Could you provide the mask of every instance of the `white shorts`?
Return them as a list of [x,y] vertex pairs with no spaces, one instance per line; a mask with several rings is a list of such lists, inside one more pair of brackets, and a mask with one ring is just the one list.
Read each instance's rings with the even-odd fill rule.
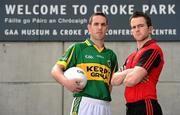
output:
[[87,97],[75,97],[72,104],[70,115],[111,115],[111,112],[110,103],[107,101],[100,100]]

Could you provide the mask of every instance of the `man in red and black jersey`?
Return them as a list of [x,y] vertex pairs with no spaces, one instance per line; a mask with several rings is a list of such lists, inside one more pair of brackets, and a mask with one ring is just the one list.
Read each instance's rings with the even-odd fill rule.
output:
[[153,40],[150,36],[152,32],[153,29],[150,17],[146,14],[142,12],[136,12],[130,17],[129,22],[131,27],[131,31],[133,36],[136,41],[137,45],[137,50],[127,57],[125,64],[125,69],[114,74],[112,79],[111,82],[112,85],[119,85],[123,83],[126,86],[125,91],[125,96],[127,104],[126,103],[127,109],[127,115],[162,115],[162,111],[160,105],[157,100],[157,95],[156,86],[161,72],[164,64],[163,52],[155,40]]

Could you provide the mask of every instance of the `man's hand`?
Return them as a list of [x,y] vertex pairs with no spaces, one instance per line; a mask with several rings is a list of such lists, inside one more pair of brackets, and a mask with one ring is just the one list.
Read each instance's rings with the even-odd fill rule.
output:
[[143,78],[141,82],[143,83],[147,83],[149,80],[149,76],[147,76]]
[[80,83],[81,81],[76,79],[68,80],[68,78],[64,84],[65,87],[72,92],[79,92],[83,90],[83,86],[80,85]]

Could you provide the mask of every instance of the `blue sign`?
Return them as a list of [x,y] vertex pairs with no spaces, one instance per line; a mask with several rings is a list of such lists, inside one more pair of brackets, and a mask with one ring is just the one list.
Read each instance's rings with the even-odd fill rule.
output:
[[89,17],[91,14],[97,11],[102,11],[108,16],[109,20],[109,31],[107,32],[107,36],[106,41],[133,41],[130,30],[129,21],[128,23],[129,18],[133,13],[135,11],[141,11],[145,12],[151,16],[153,24],[154,29],[152,37],[160,41],[180,41],[180,36],[179,32],[180,28],[180,25],[178,21],[180,17],[178,13],[180,9],[177,5],[180,4],[180,1],[174,0],[146,0],[142,1],[138,0],[126,0],[122,1],[112,0],[107,1],[97,0],[91,0],[85,1],[75,0],[68,2],[65,0],[8,0],[1,0],[0,14],[1,14],[0,22],[1,22],[0,36],[0,41],[3,42],[11,41],[12,42],[17,42],[26,41],[24,42],[33,41],[82,41],[88,36],[87,25]]

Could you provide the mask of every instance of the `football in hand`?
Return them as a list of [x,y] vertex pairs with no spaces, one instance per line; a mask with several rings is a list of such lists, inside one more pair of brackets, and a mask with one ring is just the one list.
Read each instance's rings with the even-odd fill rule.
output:
[[84,70],[78,67],[72,67],[68,69],[64,72],[65,77],[68,79],[75,79],[80,80],[79,86],[80,85],[84,88],[86,86],[87,82],[87,78],[85,74]]

